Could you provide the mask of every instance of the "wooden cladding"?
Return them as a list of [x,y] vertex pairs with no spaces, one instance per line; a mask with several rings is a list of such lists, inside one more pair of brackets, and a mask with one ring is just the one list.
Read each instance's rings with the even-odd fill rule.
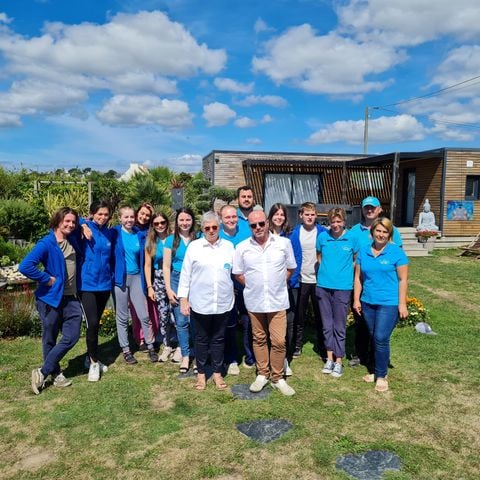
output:
[[375,167],[349,166],[342,162],[337,162],[329,164],[312,162],[308,163],[282,163],[256,164],[252,162],[244,162],[243,166],[246,183],[253,187],[256,203],[263,204],[264,200],[264,176],[268,173],[285,174],[290,175],[295,174],[320,175],[321,192],[319,196],[322,200],[322,203],[336,205],[343,204],[360,205],[363,198],[370,195],[376,196],[382,204],[384,210],[388,213],[390,203],[392,166]]

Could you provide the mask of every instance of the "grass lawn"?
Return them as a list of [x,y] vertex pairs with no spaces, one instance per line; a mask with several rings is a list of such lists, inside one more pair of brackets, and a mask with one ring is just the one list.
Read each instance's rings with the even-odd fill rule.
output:
[[[343,377],[337,380],[320,373],[321,361],[307,343],[303,356],[292,364],[294,375],[289,382],[298,392],[294,397],[287,398],[274,391],[265,401],[243,401],[235,399],[230,392],[217,392],[209,382],[206,392],[194,392],[192,379],[177,380],[178,367],[172,364],[151,364],[145,354],[138,353],[139,365],[126,367],[116,348],[116,339],[103,339],[102,346],[110,368],[99,383],[89,383],[83,368],[85,341],[84,337],[64,360],[65,374],[73,380],[73,386],[62,390],[50,387],[36,397],[30,390],[30,370],[40,365],[41,341],[28,338],[0,342],[0,479],[56,478],[67,479],[248,479],[349,479],[334,468],[339,454],[362,452],[372,449],[386,449],[400,455],[403,465],[402,470],[385,476],[391,479],[478,479],[480,475],[480,287],[480,261],[455,256],[456,252],[435,252],[433,257],[411,259],[409,296],[417,296],[430,309],[435,336],[418,335],[412,328],[398,329],[393,334],[391,360],[394,366],[389,373],[391,391],[386,394],[375,393],[373,385],[362,382],[364,367],[346,368]],[[266,445],[259,445],[236,431],[235,425],[248,420],[284,418],[295,426],[281,439]],[[251,383],[254,371],[242,369],[240,377],[227,377],[227,384]]]

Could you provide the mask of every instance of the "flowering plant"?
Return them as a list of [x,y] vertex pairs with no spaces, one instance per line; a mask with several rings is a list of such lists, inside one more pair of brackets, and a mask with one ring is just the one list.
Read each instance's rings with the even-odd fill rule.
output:
[[415,234],[418,239],[421,240],[426,240],[431,237],[437,237],[441,235],[441,232],[437,230],[420,230],[422,231],[417,231]]
[[407,304],[408,316],[405,320],[400,319],[398,326],[400,327],[409,325],[414,326],[420,322],[430,322],[430,317],[428,309],[425,306],[420,300],[414,297],[407,297]]
[[99,323],[100,323],[100,331],[101,335],[108,336],[112,336],[117,333],[116,326],[116,318],[115,311],[110,308],[105,308]]

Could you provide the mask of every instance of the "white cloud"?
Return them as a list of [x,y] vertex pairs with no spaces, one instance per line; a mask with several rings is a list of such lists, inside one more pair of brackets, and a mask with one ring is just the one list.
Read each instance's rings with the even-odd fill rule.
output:
[[225,104],[218,102],[214,102],[203,106],[203,113],[202,117],[207,121],[207,127],[213,127],[222,126],[226,124],[231,120],[236,117],[236,112],[231,109]]
[[192,115],[189,110],[188,104],[182,101],[176,100],[161,99],[151,95],[139,95],[135,96],[117,95],[108,100],[108,101],[97,115],[100,121],[106,124],[111,125],[131,126],[140,125],[158,125],[167,129],[177,129],[186,127],[190,125],[192,120]]
[[185,154],[180,156],[171,158],[168,159],[168,163],[173,166],[172,168],[177,171],[192,172],[197,172],[201,170],[202,164],[202,156],[197,154]]
[[259,138],[253,137],[251,138],[247,138],[246,141],[247,144],[256,145],[258,145],[262,143],[262,142]]
[[334,33],[322,36],[318,36],[310,25],[305,24],[300,26],[291,28],[278,37],[271,40],[265,44],[265,55],[261,57],[254,57],[253,62],[254,71],[265,74],[278,84],[289,84],[311,93],[321,93],[337,95],[349,95],[381,90],[391,81],[371,81],[367,79],[368,75],[383,73],[397,63],[405,59],[405,55],[389,47],[374,42],[360,43]]
[[253,89],[254,85],[253,82],[247,84],[239,82],[229,78],[218,77],[214,79],[214,84],[219,90],[223,91],[227,91],[231,93],[250,93]]
[[7,16],[4,12],[0,12],[0,23],[8,24],[12,22],[12,19]]
[[437,0],[433,3],[429,0],[375,0],[352,0],[336,9],[340,25],[339,29],[351,34],[361,41],[376,41],[385,45],[402,46],[414,46],[444,36],[453,36],[458,38],[471,40],[480,38],[480,31],[478,27],[480,20],[480,11],[477,0]]
[[243,116],[245,117],[238,118],[234,123],[238,128],[251,128],[257,125],[256,121],[248,117]]
[[19,127],[21,126],[21,121],[19,116],[14,114],[2,113],[0,113],[0,128],[4,128]]
[[[40,36],[29,38],[15,33],[4,24],[0,30],[0,53],[4,59],[3,74],[11,74],[22,80],[13,83],[10,90],[2,94],[0,113],[33,114],[41,111],[47,114],[56,113],[84,102],[92,91],[109,91],[114,94],[149,95],[175,94],[177,90],[177,78],[185,78],[203,73],[209,75],[217,74],[225,65],[227,56],[223,49],[211,49],[204,43],[200,44],[180,23],[171,21],[164,13],[157,11],[148,12],[144,11],[134,14],[119,13],[103,24],[83,23],[71,26],[60,22],[46,24]],[[189,115],[188,108],[170,123],[186,125]],[[129,116],[128,123],[138,117],[140,124],[149,123],[148,114]],[[99,113],[101,118],[110,118],[110,113],[103,111]],[[0,23],[10,21],[4,14],[0,14]],[[36,95],[31,85],[39,87]],[[167,119],[161,119],[160,124],[168,124]],[[52,85],[51,92],[47,91],[46,85]],[[159,116],[157,112],[152,114],[152,118]],[[170,109],[163,104],[162,110]],[[18,111],[13,109],[18,104]]]
[[475,140],[475,135],[468,131],[463,130],[463,131],[451,126],[448,126],[444,124],[438,124],[430,130],[432,134],[437,134],[435,135],[443,140],[450,141],[456,141],[469,142]]
[[40,112],[50,114],[64,112],[72,105],[85,101],[88,97],[87,93],[83,90],[47,81],[33,79],[29,80],[14,82],[8,92],[0,94],[0,112],[5,112],[23,115],[33,115]]
[[275,95],[249,95],[242,100],[235,102],[239,105],[246,107],[261,104],[268,105],[274,107],[281,108],[285,107],[289,104],[283,97]]
[[[392,117],[382,117],[369,121],[369,143],[384,143],[395,142],[416,141],[424,139],[427,133],[427,129],[415,118],[405,114]],[[363,143],[364,126],[364,121],[345,120],[347,121],[337,121],[322,128],[310,135],[307,141],[310,144],[321,144],[339,142],[345,142],[351,144],[359,144]]]
[[274,120],[273,119],[269,114],[265,114],[262,118],[261,121],[261,123],[270,123]]
[[276,30],[274,28],[269,26],[263,19],[259,17],[255,22],[254,26],[254,30],[256,34],[258,34],[264,32],[268,32]]

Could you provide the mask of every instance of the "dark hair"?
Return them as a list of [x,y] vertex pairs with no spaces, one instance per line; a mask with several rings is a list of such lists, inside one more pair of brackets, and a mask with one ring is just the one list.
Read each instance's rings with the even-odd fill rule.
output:
[[167,215],[163,212],[155,212],[152,217],[152,221],[147,235],[146,242],[146,247],[145,245],[146,251],[151,255],[149,256],[154,257],[156,253],[156,240],[157,234],[155,229],[153,225],[153,219],[154,219],[160,216],[166,220],[166,234],[169,235],[169,219]]
[[252,195],[253,194],[253,190],[251,186],[247,185],[245,185],[238,188],[237,189],[237,199],[239,196],[241,191],[252,191]]
[[73,209],[69,207],[61,207],[53,213],[49,223],[49,228],[54,229],[56,229],[62,223],[64,219],[67,214],[74,214],[76,223],[78,223],[78,213]]
[[274,203],[271,207],[268,216],[269,228],[273,233],[273,226],[272,219],[275,214],[280,210],[282,210],[285,216],[285,220],[282,226],[282,230],[286,236],[290,233],[291,229],[287,219],[287,210],[285,205],[281,203]]
[[138,215],[139,211],[143,208],[146,208],[150,213],[150,222],[152,218],[154,213],[154,209],[152,205],[148,202],[144,202],[139,205],[139,206],[134,212],[135,218],[135,222],[136,226],[143,230],[147,229],[149,227],[150,223],[145,224],[147,225],[142,225],[138,224]]
[[90,215],[95,215],[93,214],[97,213],[100,208],[107,208],[109,213],[109,216],[111,216],[112,209],[110,204],[108,201],[104,200],[99,200],[101,201],[96,201],[92,202],[89,208],[89,211]]
[[190,240],[194,240],[196,238],[195,227],[195,217],[193,211],[187,207],[183,207],[176,210],[175,222],[174,231],[174,238],[172,248],[172,258],[174,257],[180,242],[180,236],[178,224],[178,218],[181,213],[185,213],[191,216],[192,220],[192,225],[189,231]]

